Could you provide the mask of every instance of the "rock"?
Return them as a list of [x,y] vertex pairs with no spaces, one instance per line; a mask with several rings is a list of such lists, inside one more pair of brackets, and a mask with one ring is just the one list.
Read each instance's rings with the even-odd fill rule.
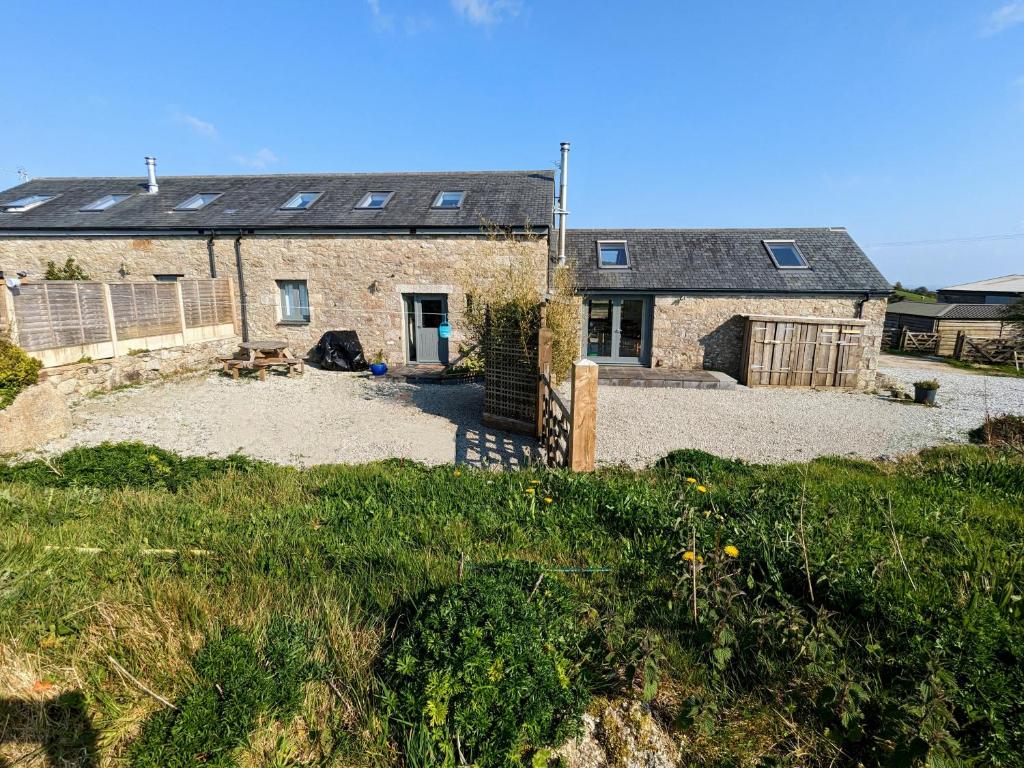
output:
[[583,735],[566,743],[554,753],[566,768],[675,768],[679,763],[679,751],[672,738],[654,718],[646,705],[636,701],[605,702],[596,713],[583,715]]
[[42,383],[30,387],[21,392],[10,406],[0,411],[0,454],[18,453],[37,448],[49,441],[67,436],[71,428],[71,415],[66,403],[55,387],[48,383]]

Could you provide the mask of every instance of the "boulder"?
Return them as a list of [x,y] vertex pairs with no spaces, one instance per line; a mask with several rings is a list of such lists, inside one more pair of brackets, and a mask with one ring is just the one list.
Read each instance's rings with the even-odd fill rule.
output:
[[653,717],[648,706],[636,701],[623,700],[615,702],[605,702],[591,712],[583,716],[583,733],[578,738],[571,740],[555,751],[554,756],[558,757],[565,768],[674,768],[679,765],[679,750],[672,738]]
[[64,437],[70,432],[72,421],[70,412],[66,403],[55,387],[48,383],[42,383],[24,389],[7,408],[0,411],[0,455],[16,453],[35,449],[52,440]]

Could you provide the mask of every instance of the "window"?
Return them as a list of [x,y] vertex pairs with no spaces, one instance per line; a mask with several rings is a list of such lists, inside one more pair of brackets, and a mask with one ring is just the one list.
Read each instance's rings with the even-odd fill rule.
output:
[[184,277],[184,274],[177,274],[167,273],[165,274],[154,274],[154,279],[158,282],[177,282],[177,280]]
[[443,191],[438,194],[432,206],[438,209],[457,209],[461,208],[465,194],[463,191]]
[[323,192],[299,192],[287,201],[281,208],[287,210],[305,210],[309,208],[322,196]]
[[394,193],[389,191],[376,191],[367,193],[362,199],[356,207],[366,209],[384,209],[392,197]]
[[285,323],[291,323],[302,324],[310,322],[310,315],[307,284],[305,280],[281,280],[277,282],[280,294],[280,322]]
[[192,196],[177,206],[174,210],[183,211],[194,211],[203,208],[222,195],[221,193],[203,192]]
[[43,204],[57,197],[57,195],[34,194],[0,205],[5,212],[12,213],[24,212]]
[[79,209],[84,212],[95,212],[104,211],[125,200],[131,196],[130,194],[108,194],[98,199]]
[[777,268],[784,269],[804,269],[808,268],[806,260],[796,245],[794,241],[764,241],[764,244]]
[[597,245],[598,249],[598,262],[600,268],[627,268],[630,266],[629,255],[626,241],[598,241]]

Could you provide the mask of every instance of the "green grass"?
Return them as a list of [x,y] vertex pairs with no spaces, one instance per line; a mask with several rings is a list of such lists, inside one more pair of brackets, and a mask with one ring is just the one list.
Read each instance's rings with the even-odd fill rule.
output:
[[903,289],[893,289],[893,294],[894,300],[903,300],[930,303],[934,303],[938,300],[935,296],[922,294]]
[[[1022,590],[1024,579],[1024,457],[975,446],[938,449],[892,464],[826,458],[802,465],[754,466],[681,451],[650,470],[605,469],[591,475],[539,470],[499,473],[400,462],[293,469],[240,460],[189,460],[137,445],[78,450],[48,465],[39,462],[0,471],[0,649],[3,698],[31,698],[35,681],[52,681],[55,692],[81,692],[104,755],[128,760],[168,713],[139,684],[175,703],[201,698],[202,722],[232,723],[232,741],[217,741],[217,754],[238,765],[394,766],[401,757],[381,696],[380,664],[402,640],[406,620],[428,593],[456,584],[459,572],[510,559],[536,562],[586,606],[588,639],[573,652],[592,695],[649,697],[660,719],[687,734],[684,758],[694,765],[799,765],[912,764],[926,753],[934,764],[1013,765],[1024,748]],[[215,714],[225,701],[209,697],[211,676],[196,669],[197,654],[215,637],[242,638],[256,649],[270,626],[282,620],[307,626],[317,672],[306,684],[278,659],[244,674],[300,681],[289,707],[251,702],[231,716]],[[696,623],[692,617],[692,560],[683,559],[695,539],[699,561]],[[0,722],[0,759],[13,757],[5,741],[18,733],[19,720]],[[236,651],[224,663],[238,663],[260,651]],[[110,664],[112,656],[135,678],[128,680]]]

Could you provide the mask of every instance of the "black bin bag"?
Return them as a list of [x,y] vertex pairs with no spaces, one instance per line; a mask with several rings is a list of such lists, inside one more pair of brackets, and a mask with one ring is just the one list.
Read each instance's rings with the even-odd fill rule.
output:
[[368,369],[368,364],[364,356],[363,350],[355,331],[328,331],[321,337],[312,355],[314,361],[321,367],[328,370],[343,371],[362,371]]

